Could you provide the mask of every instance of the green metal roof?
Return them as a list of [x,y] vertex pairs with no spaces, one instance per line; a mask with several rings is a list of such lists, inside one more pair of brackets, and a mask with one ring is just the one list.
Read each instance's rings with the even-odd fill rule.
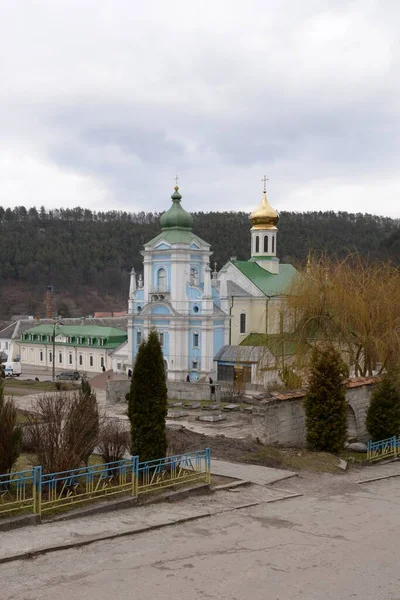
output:
[[[56,325],[55,332],[56,336],[60,334],[69,337],[75,338],[80,337],[84,339],[92,338],[105,340],[103,345],[100,347],[107,348],[114,348],[127,340],[127,334],[125,331],[111,327],[93,326],[95,325],[68,326]],[[53,336],[53,325],[46,325],[42,324],[31,328],[24,331],[24,336],[29,335],[40,335]],[[87,346],[88,344],[86,343],[81,344],[73,344]],[[38,340],[29,340],[35,343]]]
[[297,272],[295,268],[289,264],[279,264],[279,274],[271,273],[257,264],[256,262],[250,261],[235,261],[230,262],[237,268],[254,284],[267,296],[279,296],[288,293],[288,289],[293,280],[293,279]]
[[240,346],[247,346],[258,347],[262,346],[267,347],[275,357],[283,355],[286,356],[292,356],[296,354],[296,349],[297,345],[295,341],[283,338],[278,334],[272,334],[250,333],[240,344]]
[[268,348],[271,353],[276,357],[287,356],[293,356],[300,353],[304,355],[310,350],[310,346],[302,342],[288,338],[283,337],[278,334],[251,333],[238,345],[243,346],[249,346],[256,347],[264,346]]

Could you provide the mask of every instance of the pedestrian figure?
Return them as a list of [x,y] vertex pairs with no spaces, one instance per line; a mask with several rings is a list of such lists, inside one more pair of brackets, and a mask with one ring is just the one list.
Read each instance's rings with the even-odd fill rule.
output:
[[128,378],[131,379],[132,377],[132,370],[130,369],[128,369]]
[[103,374],[106,370],[105,366],[103,364],[102,369]]
[[209,378],[210,390],[210,397],[212,400],[215,396],[215,385],[213,385],[213,380],[210,376]]
[[190,383],[190,375],[188,374],[186,378],[186,382],[189,383]]

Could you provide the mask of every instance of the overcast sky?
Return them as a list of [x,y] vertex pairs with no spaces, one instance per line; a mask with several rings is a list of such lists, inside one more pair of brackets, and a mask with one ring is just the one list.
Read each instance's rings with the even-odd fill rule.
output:
[[86,207],[96,210],[160,211],[169,207],[175,174],[179,174],[184,207],[190,210],[252,210],[260,201],[264,173],[269,177],[268,198],[278,210],[342,210],[400,217],[400,101],[400,0],[0,0],[0,206]]

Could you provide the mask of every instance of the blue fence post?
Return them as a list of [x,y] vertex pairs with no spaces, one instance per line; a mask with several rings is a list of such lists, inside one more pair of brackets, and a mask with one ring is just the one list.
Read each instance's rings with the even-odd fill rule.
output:
[[132,472],[131,476],[132,478],[132,496],[137,498],[138,494],[138,474],[139,458],[138,456],[134,456],[130,458],[132,458],[132,462],[131,466]]
[[33,512],[41,517],[42,490],[42,466],[35,466],[33,470],[34,472],[33,480],[34,492],[34,507]]
[[206,472],[207,476],[206,477],[206,481],[209,485],[211,482],[211,453],[210,448],[206,448],[205,452]]

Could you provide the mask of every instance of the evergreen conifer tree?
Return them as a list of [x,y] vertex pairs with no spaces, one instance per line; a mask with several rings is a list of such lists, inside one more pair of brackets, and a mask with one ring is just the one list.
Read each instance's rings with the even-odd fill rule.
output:
[[133,455],[138,455],[141,462],[165,457],[167,450],[167,442],[165,421],[167,413],[167,389],[162,351],[157,331],[151,331],[147,340],[140,345],[133,371],[130,394],[128,414],[131,422],[131,451]]
[[367,414],[366,423],[367,429],[373,441],[379,441],[394,436],[399,436],[400,432],[400,379],[398,369],[391,366],[384,374],[382,380],[376,387],[372,395],[370,405]]
[[4,397],[4,381],[0,377],[0,474],[9,473],[18,458],[22,448],[22,429],[17,423],[17,412],[12,400],[6,400]]
[[315,347],[313,351],[311,362],[311,373],[308,390],[305,401],[307,436],[307,442],[310,448],[317,451],[324,451],[336,453],[343,449],[347,433],[347,406],[345,395],[344,381],[348,374],[346,364],[342,361],[339,351],[331,345],[323,348]]

